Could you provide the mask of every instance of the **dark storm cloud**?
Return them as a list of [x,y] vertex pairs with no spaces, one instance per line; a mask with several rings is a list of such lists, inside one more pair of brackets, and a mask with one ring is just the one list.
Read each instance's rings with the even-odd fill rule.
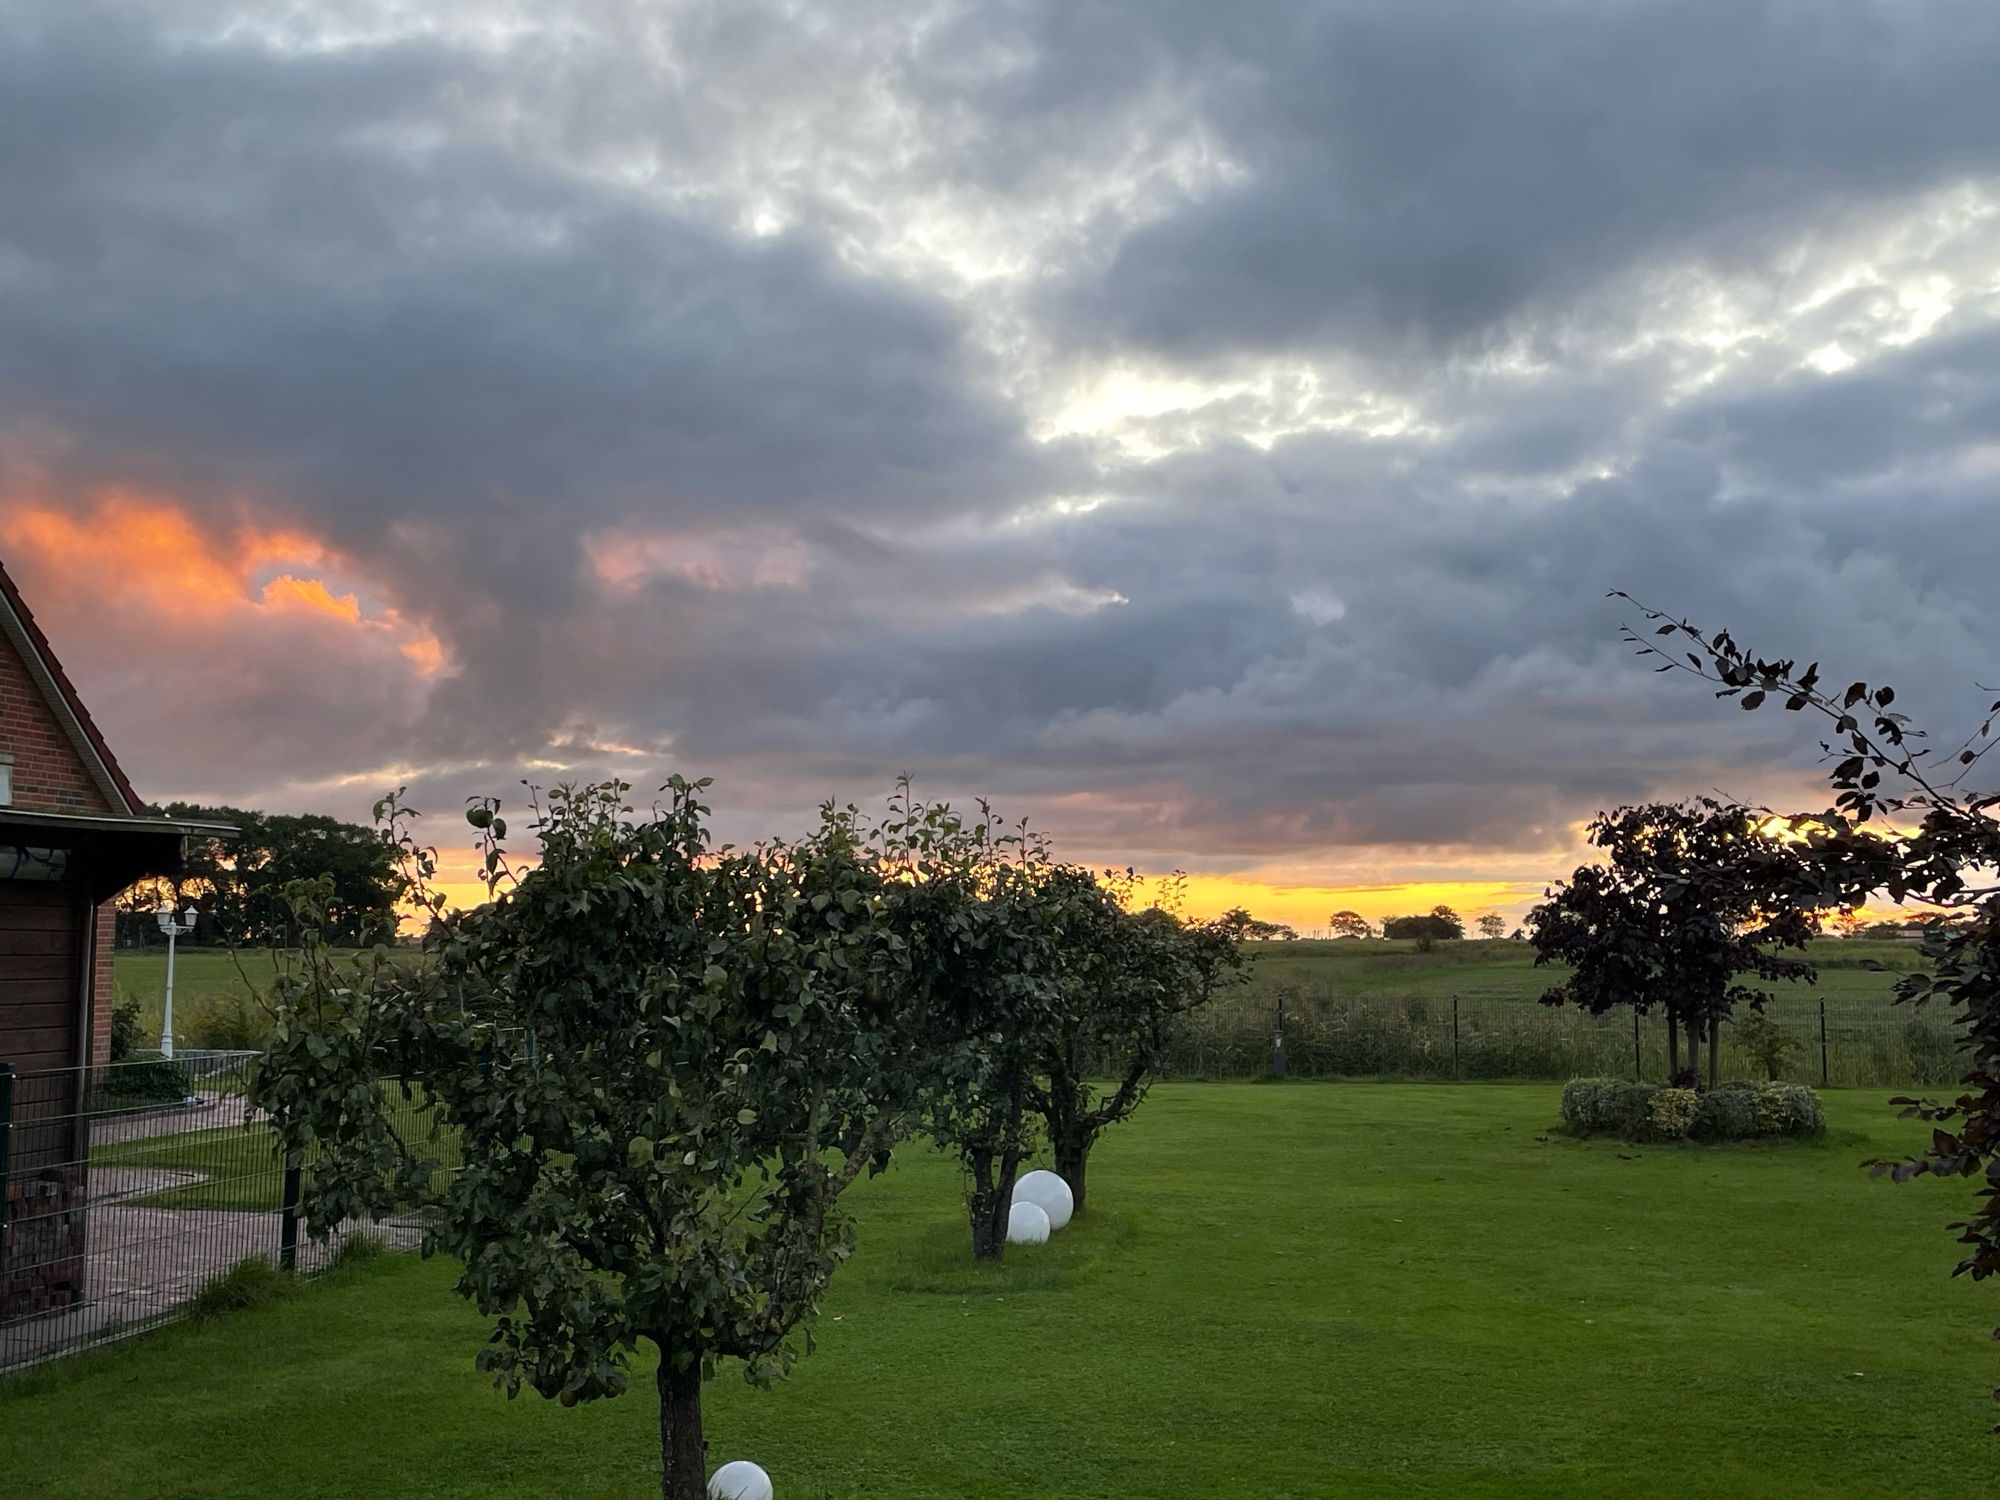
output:
[[844,269],[823,246],[794,235],[746,241],[517,145],[502,123],[511,105],[535,100],[534,63],[413,39],[328,58],[280,54],[249,43],[171,44],[115,8],[18,8],[0,57],[0,192],[13,207],[0,230],[0,398],[13,420],[40,419],[71,433],[111,433],[168,477],[234,489],[247,484],[299,505],[340,544],[370,549],[391,519],[449,520],[515,589],[549,582],[565,532],[610,520],[665,513],[686,524],[825,510],[871,519],[1012,504],[1050,482],[1052,455],[1025,442],[1016,415],[982,392],[979,364],[950,311],[922,293]]
[[[1983,4],[984,5],[910,24],[900,6],[835,8],[811,26],[748,6],[492,8],[488,28],[389,22],[366,4],[265,11],[184,7],[176,33],[131,6],[0,4],[0,522],[51,495],[92,516],[98,487],[132,487],[195,516],[226,561],[241,527],[322,539],[366,621],[348,627],[262,605],[156,628],[198,645],[167,696],[129,666],[152,641],[145,608],[71,612],[72,661],[150,788],[364,806],[376,789],[341,777],[409,777],[434,809],[525,775],[716,773],[739,838],[916,769],[934,788],[1038,809],[1096,852],[1235,865],[1357,846],[1548,851],[1597,806],[1658,791],[1791,795],[1810,780],[1810,741],[1795,721],[1721,713],[1696,684],[1646,675],[1617,645],[1613,587],[1856,674],[1889,672],[1913,706],[1949,718],[1994,667],[1982,613],[2000,537],[1990,457],[2000,436],[1991,196],[1938,211],[1926,195],[2000,170],[2000,13]],[[1236,384],[1047,437],[1061,393],[1121,373]],[[416,682],[398,655],[419,627],[435,633],[450,669]]]
[[1980,0],[1838,5],[1736,0],[1410,4],[1402,0],[1325,4],[1052,4],[968,22],[1019,30],[1037,60],[1026,78],[1009,75],[995,102],[1030,116],[1053,109],[1083,110],[1145,87],[1185,101],[1239,168],[1234,178],[1135,231],[1079,273],[1058,304],[1097,333],[1188,356],[1343,345],[1435,348],[1481,337],[1518,318],[1559,316],[1579,288],[1617,272],[1683,258],[1730,268],[1761,259],[1779,242],[1924,186],[2000,174],[2000,11]]

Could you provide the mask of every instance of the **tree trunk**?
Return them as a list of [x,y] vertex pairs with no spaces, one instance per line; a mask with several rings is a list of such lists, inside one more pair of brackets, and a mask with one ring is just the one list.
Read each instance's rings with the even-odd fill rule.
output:
[[969,1165],[973,1183],[967,1201],[974,1260],[998,1260],[1004,1257],[1013,1188],[1018,1168],[1018,1156],[1008,1153],[996,1160],[992,1150],[974,1151]]
[[705,1500],[707,1482],[701,1408],[701,1366],[698,1359],[685,1370],[675,1370],[664,1346],[656,1379],[660,1404],[660,1438],[662,1463],[661,1500]]
[[1667,1034],[1669,1057],[1669,1070],[1668,1079],[1669,1083],[1680,1070],[1679,1057],[1679,1038],[1677,1020],[1670,1011],[1667,1017]]
[[1091,1143],[1087,1137],[1073,1137],[1066,1141],[1057,1143],[1055,1147],[1055,1164],[1057,1173],[1071,1190],[1074,1213],[1082,1213],[1085,1206],[1087,1164]]
[[1001,1206],[999,1190],[991,1184],[981,1185],[976,1182],[968,1201],[973,1256],[975,1260],[998,1260],[1003,1258],[1006,1244],[1006,1209]]
[[1717,1086],[1719,1067],[1720,1019],[1712,1019],[1709,1026],[1708,1086],[1711,1091]]

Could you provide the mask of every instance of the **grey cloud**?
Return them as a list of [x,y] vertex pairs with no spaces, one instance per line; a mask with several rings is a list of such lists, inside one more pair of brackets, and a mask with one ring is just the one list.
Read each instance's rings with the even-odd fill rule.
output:
[[[1013,413],[991,395],[954,314],[927,295],[846,270],[824,247],[796,234],[752,243],[512,145],[503,124],[510,99],[532,100],[532,62],[406,41],[331,60],[275,54],[249,43],[175,46],[112,11],[79,10],[39,23],[13,12],[13,44],[0,51],[0,136],[36,147],[7,153],[0,191],[34,211],[10,214],[0,235],[0,392],[10,413],[88,438],[115,433],[118,462],[151,466],[183,488],[256,489],[299,507],[340,544],[393,561],[382,532],[390,520],[416,514],[481,538],[466,548],[515,592],[559,580],[567,534],[593,522],[668,514],[692,525],[762,513],[919,517],[944,508],[1007,506],[1050,482],[1060,457],[1026,442]],[[454,559],[433,554],[420,567],[428,583]]]
[[1024,29],[1036,39],[1038,85],[1014,84],[1019,109],[1036,110],[1050,94],[1077,107],[1102,78],[1136,89],[1134,73],[1177,80],[1240,167],[1240,176],[1133,232],[1059,291],[1056,305],[1097,334],[1195,358],[1239,351],[1352,347],[1423,352],[1485,339],[1523,319],[1560,317],[1579,291],[1616,272],[1690,257],[1722,269],[1761,265],[1799,235],[1928,186],[1994,174],[2000,161],[2000,13],[1976,0],[1842,6],[1731,0],[1651,0],[1633,5],[1364,4],[1037,5]]
[[[1841,302],[1777,327],[1765,356],[1687,391],[1670,356],[1623,349],[1658,313],[1643,302],[1606,322],[1601,284],[1638,267],[1752,265],[1822,223],[1994,165],[1993,12],[1953,2],[1829,11],[1796,5],[979,7],[925,32],[875,8],[814,41],[722,6],[669,25],[627,6],[589,6],[574,50],[469,46],[437,32],[317,54],[169,39],[121,7],[0,4],[0,140],[0,195],[23,208],[0,226],[0,470],[41,468],[65,495],[99,482],[158,486],[221,531],[244,516],[324,534],[404,613],[428,617],[460,668],[417,696],[301,635],[209,646],[224,670],[186,681],[172,735],[156,688],[115,668],[130,639],[93,643],[101,714],[150,788],[368,801],[337,774],[408,763],[433,810],[530,775],[717,773],[730,836],[749,838],[913,769],[937,789],[1035,811],[1095,854],[1229,865],[1344,846],[1545,851],[1596,806],[1658,792],[1792,793],[1812,781],[1810,741],[1795,721],[1721,713],[1695,684],[1647,675],[1616,644],[1612,587],[1856,673],[1887,673],[1921,711],[1948,719],[1992,666],[1981,614],[2000,528],[1979,464],[1996,436],[1994,308],[1971,299],[1928,335],[1832,377],[1794,368],[1808,349],[1873,315]],[[1413,401],[1422,421],[1386,436],[1303,430],[1249,442],[1264,397],[1250,391],[1138,425],[1176,451],[1141,463],[1087,437],[1038,443],[1027,401],[1053,360],[1106,365],[1137,344],[1170,376],[1270,354],[1352,347],[1340,375]],[[1210,132],[1243,175],[1197,188],[1139,229],[1110,209],[1079,223],[1049,264],[956,291],[856,238],[918,220],[927,197],[978,190],[985,211],[1039,214],[1052,177],[1149,151],[1192,125]],[[872,137],[846,118],[872,90],[911,139],[878,178],[855,175]],[[783,231],[759,240],[734,227],[762,191],[783,189]],[[1505,330],[1538,358],[1520,369],[1456,357]],[[683,565],[721,532],[744,577]]]

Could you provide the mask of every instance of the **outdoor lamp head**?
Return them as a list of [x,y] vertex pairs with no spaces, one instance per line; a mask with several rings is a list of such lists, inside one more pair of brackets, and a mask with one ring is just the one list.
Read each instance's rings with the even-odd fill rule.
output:
[[182,926],[191,932],[196,924],[198,913],[197,908],[191,903],[182,914]]
[[174,925],[174,912],[170,906],[163,904],[155,912],[158,925],[163,932],[168,930]]

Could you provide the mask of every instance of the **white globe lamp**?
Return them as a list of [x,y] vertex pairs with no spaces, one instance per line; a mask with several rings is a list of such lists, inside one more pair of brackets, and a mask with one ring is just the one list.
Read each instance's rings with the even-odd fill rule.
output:
[[1030,1203],[1040,1207],[1047,1216],[1052,1231],[1060,1231],[1070,1222],[1074,1211],[1074,1197],[1068,1184],[1057,1173],[1046,1170],[1035,1170],[1026,1174],[1016,1182],[1013,1198],[1015,1204]]
[[710,1500],[773,1500],[773,1485],[767,1473],[757,1464],[743,1460],[735,1460],[721,1466],[710,1479],[707,1490]]
[[1049,1239],[1051,1232],[1049,1216],[1040,1206],[1030,1203],[1015,1203],[1010,1210],[1006,1240],[1012,1244],[1043,1244]]

